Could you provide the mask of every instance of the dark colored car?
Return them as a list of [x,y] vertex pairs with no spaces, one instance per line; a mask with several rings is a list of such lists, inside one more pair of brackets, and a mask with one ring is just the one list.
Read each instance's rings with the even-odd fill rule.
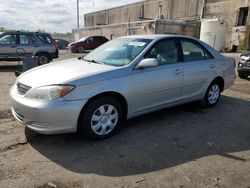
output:
[[58,48],[61,49],[66,49],[68,47],[69,43],[70,42],[62,39],[55,39],[55,41],[57,45]]
[[1,34],[0,37],[0,61],[15,61],[20,60],[20,56],[37,56],[38,58],[38,63],[40,64],[44,64],[48,63],[54,59],[54,58],[58,58],[58,49],[54,40],[51,36],[50,34],[46,33],[34,32],[30,32],[15,31],[11,32],[6,32]]
[[244,52],[241,56],[241,57],[240,61],[238,65],[238,70],[237,68],[239,78],[246,79],[249,75],[250,77],[250,51],[248,51]]
[[91,37],[81,38],[79,41],[72,43],[69,44],[68,49],[73,53],[82,53],[86,50],[92,50],[107,42],[109,40],[106,37],[102,36],[89,36]]

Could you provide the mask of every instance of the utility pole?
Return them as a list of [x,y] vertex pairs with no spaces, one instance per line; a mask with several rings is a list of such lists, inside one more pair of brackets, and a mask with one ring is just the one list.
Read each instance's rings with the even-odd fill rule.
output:
[[80,28],[79,21],[79,0],[77,0],[77,28],[79,29]]

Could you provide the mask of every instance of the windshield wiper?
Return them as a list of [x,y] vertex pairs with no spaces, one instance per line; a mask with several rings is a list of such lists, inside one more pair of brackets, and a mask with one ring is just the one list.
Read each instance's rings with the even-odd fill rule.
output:
[[95,63],[98,64],[104,64],[101,62],[97,61],[93,59],[94,60],[90,60],[82,58],[82,60],[89,62]]

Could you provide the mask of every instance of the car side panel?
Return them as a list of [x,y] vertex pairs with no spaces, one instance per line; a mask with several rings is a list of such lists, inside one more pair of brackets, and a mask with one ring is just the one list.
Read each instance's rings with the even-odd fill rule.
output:
[[217,73],[216,66],[216,60],[212,59],[210,60],[205,60],[188,62],[184,62],[184,81],[182,99],[184,100],[188,99],[191,100],[200,99],[204,97],[203,95],[205,92],[207,88],[208,83],[216,77],[216,71]]

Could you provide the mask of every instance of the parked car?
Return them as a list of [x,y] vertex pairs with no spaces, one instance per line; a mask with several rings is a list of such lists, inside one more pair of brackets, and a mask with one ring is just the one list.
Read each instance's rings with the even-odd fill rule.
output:
[[79,40],[79,41],[72,43],[71,42],[68,46],[68,49],[73,53],[84,53],[86,49],[87,50],[92,50],[107,42],[109,40],[106,37],[102,36],[89,36],[91,37],[84,37]]
[[238,68],[237,69],[239,78],[244,79],[248,78],[249,75],[250,77],[250,51],[248,51],[244,52],[241,56],[240,61],[238,65]]
[[124,119],[128,119],[164,108],[192,101],[202,101],[205,106],[210,107],[215,106],[219,99],[222,91],[230,87],[234,82],[236,76],[234,59],[225,57],[205,43],[197,39],[183,36],[161,35],[148,35],[144,36],[128,36],[115,39],[99,47],[84,57],[68,60],[37,68],[21,75],[17,80],[10,92],[12,103],[12,113],[17,120],[38,133],[49,134],[72,132],[78,131],[90,138],[101,139],[110,136],[119,126]]
[[68,45],[69,45],[69,41],[68,41],[61,39],[55,39],[55,41],[57,45],[58,48],[61,49],[67,49]]
[[38,56],[38,63],[40,64],[44,64],[48,63],[54,59],[54,58],[58,58],[58,50],[55,42],[50,35],[51,34],[46,33],[30,32],[12,31],[14,32],[6,32],[0,35],[0,61],[15,61],[20,60],[20,56]]

